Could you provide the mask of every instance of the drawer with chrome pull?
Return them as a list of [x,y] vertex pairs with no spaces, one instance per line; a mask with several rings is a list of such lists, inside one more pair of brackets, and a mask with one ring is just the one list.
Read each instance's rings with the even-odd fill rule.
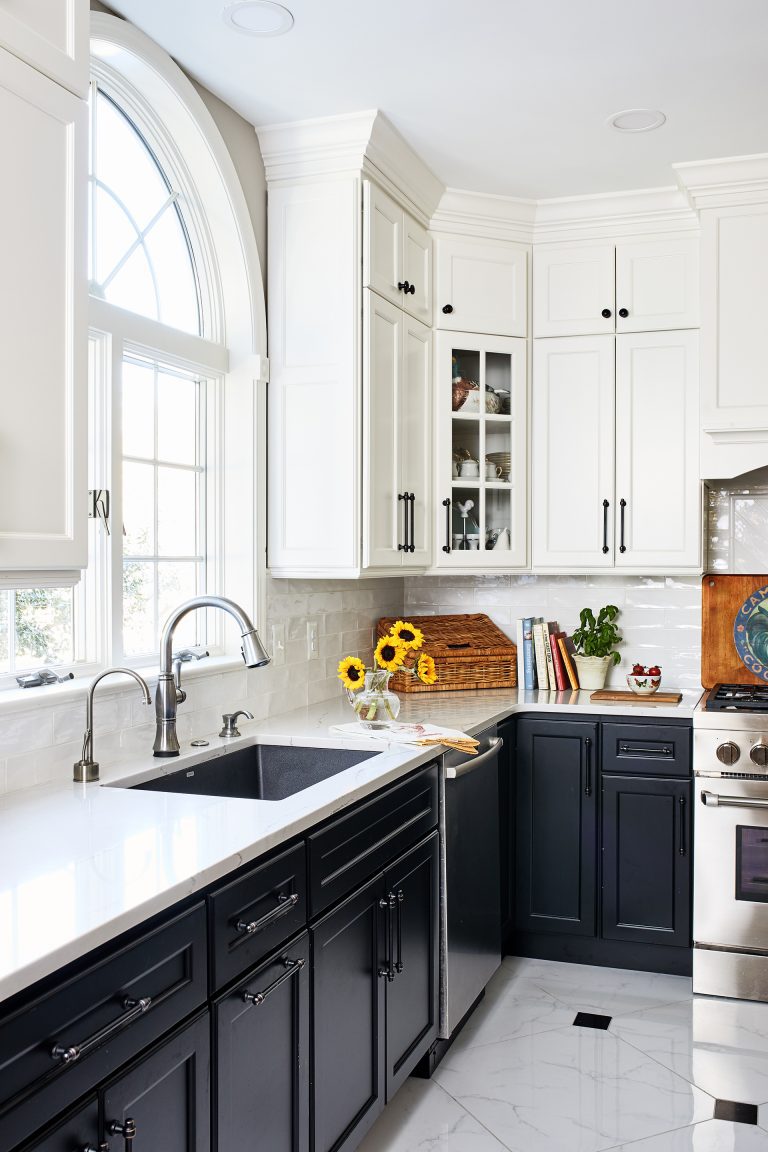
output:
[[209,896],[211,932],[211,986],[213,990],[220,988],[252,966],[305,926],[307,920],[306,853],[303,843],[252,869]]
[[602,767],[604,772],[625,774],[689,776],[691,772],[691,736],[692,730],[690,725],[624,724],[604,723],[602,727]]
[[71,977],[64,968],[54,989],[24,998],[0,1021],[0,1149],[13,1147],[204,1003],[207,990],[205,906],[201,904],[109,952],[96,963],[73,965]]

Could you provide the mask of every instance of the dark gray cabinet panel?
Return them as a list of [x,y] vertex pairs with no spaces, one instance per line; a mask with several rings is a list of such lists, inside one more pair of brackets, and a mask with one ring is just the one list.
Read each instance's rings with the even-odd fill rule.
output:
[[690,947],[690,919],[691,785],[687,780],[604,775],[602,781],[602,843],[603,847],[602,936],[607,939]]
[[210,1096],[209,1019],[208,1012],[178,1032],[127,1070],[104,1088],[102,1106],[102,1138],[114,1152],[131,1147],[120,1130],[135,1124],[132,1152],[207,1152],[210,1146]]
[[216,1067],[214,1097],[214,1147],[220,1152],[263,1148],[265,1152],[307,1152],[309,1145],[309,997],[310,975],[309,935],[305,932],[293,943],[253,971],[214,1004]]
[[511,950],[514,927],[515,896],[514,891],[515,863],[515,791],[514,787],[515,773],[515,723],[501,724],[499,731],[503,744],[499,760],[499,833],[501,925],[501,941],[503,954]]
[[381,873],[322,919],[312,928],[313,978],[313,1043],[311,1063],[311,1092],[314,1123],[313,1152],[340,1152],[356,1147],[385,1104],[385,1000],[387,949],[385,926],[386,888]]
[[596,723],[521,719],[518,723],[516,758],[516,924],[518,931],[564,933],[589,936],[596,932],[596,801],[599,789]]
[[438,943],[439,921],[438,836],[435,832],[428,840],[401,858],[385,875],[386,899],[388,903],[387,946],[389,950],[389,924],[392,929],[392,961],[395,973],[394,979],[386,981],[386,1052],[387,1074],[386,1096],[390,1099],[437,1036],[438,1018]]
[[89,1146],[96,1149],[98,1142],[98,1103],[95,1096],[74,1113],[58,1121],[55,1126],[25,1145],[22,1152],[81,1152]]
[[605,772],[627,775],[636,773],[641,775],[662,774],[668,776],[686,777],[690,775],[692,729],[690,725],[635,724],[626,723],[605,723],[602,727],[602,767]]

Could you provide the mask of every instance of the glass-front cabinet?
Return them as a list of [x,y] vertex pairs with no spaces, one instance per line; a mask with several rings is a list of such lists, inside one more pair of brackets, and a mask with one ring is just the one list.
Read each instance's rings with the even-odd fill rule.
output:
[[437,332],[437,382],[435,392],[437,436],[436,447],[436,499],[435,568],[480,571],[524,567],[527,561],[526,343],[524,339]]

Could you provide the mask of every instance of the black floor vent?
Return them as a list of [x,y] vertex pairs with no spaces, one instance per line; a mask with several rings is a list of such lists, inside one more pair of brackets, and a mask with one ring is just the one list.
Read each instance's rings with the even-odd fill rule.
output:
[[572,1024],[578,1027],[584,1027],[602,1030],[607,1030],[611,1021],[612,1017],[605,1015],[583,1012],[578,1012]]
[[758,1124],[758,1107],[754,1104],[726,1100],[715,1099],[714,1119],[754,1125]]

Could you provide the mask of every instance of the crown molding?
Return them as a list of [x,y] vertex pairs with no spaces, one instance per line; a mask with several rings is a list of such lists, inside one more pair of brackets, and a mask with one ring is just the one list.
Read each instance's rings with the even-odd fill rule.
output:
[[348,115],[329,117],[260,127],[256,129],[268,183],[272,185],[289,180],[366,173],[378,180],[388,191],[426,223],[434,213],[444,189],[442,184],[386,117],[376,109]]
[[430,224],[430,231],[509,240],[528,244],[532,243],[537,202],[532,200],[447,188],[441,198]]
[[673,166],[680,186],[695,209],[763,203],[768,199],[768,154],[753,155],[677,164]]

